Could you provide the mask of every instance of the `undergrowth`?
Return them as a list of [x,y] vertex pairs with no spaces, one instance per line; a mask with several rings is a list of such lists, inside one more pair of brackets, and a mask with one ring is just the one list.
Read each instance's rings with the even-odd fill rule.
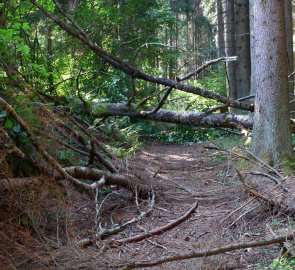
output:
[[295,268],[295,259],[291,259],[286,257],[281,257],[283,258],[278,258],[274,260],[271,264],[264,266],[257,265],[258,269],[265,270],[294,270]]
[[129,119],[128,117],[119,119],[111,118],[102,123],[99,123],[99,127],[103,129],[107,134],[113,138],[113,142],[109,145],[109,149],[112,149],[114,154],[121,157],[133,155],[137,150],[141,148],[142,144],[148,140],[155,141],[160,141],[166,143],[186,145],[191,145],[194,143],[200,143],[212,140],[222,142],[226,145],[232,144],[233,147],[240,138],[240,137],[233,134],[229,134],[228,132],[214,128],[198,128],[186,125],[178,124],[171,124],[154,122],[142,120]]

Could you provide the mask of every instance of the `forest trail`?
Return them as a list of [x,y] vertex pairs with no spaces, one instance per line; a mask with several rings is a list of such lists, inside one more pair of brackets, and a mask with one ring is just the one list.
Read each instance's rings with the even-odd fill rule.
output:
[[[94,223],[97,211],[93,197],[82,195],[71,187],[67,187],[67,196],[62,195],[56,186],[38,187],[27,194],[29,202],[33,197],[39,198],[36,205],[33,199],[31,203],[26,205],[28,209],[40,215],[40,219],[34,222],[44,223],[44,234],[36,234],[32,231],[23,229],[19,223],[13,223],[8,210],[3,209],[1,226],[0,259],[7,257],[6,253],[1,255],[1,250],[9,249],[10,256],[20,266],[15,269],[81,269],[95,270],[118,269],[127,264],[134,262],[139,262],[214,248],[228,244],[263,239],[270,235],[267,224],[280,224],[279,216],[273,217],[266,205],[253,200],[243,208],[239,208],[251,199],[237,179],[233,164],[232,157],[222,155],[206,148],[204,144],[195,144],[190,146],[153,143],[146,146],[133,157],[117,160],[126,166],[135,169],[143,175],[154,176],[156,197],[152,211],[140,221],[128,226],[122,231],[85,248],[77,247],[77,241],[96,234]],[[273,246],[268,248],[247,249],[206,258],[201,258],[163,264],[149,269],[159,269],[168,270],[175,269],[200,270],[260,269],[257,264],[268,264],[278,255],[279,247]],[[138,216],[138,210],[147,211],[147,201],[141,201],[136,205],[133,195],[128,190],[112,188],[112,192],[101,193],[98,199],[101,227],[109,228],[116,224],[121,224]],[[198,208],[184,221],[175,227],[156,236],[152,236],[141,241],[116,247],[111,246],[112,241],[129,237],[163,226],[185,214],[197,200]],[[0,269],[14,269],[8,264]],[[17,193],[12,193],[13,198],[17,198]],[[55,213],[58,205],[60,213]],[[232,212],[237,209],[235,213],[226,218]],[[42,214],[47,218],[42,220]]]
[[[198,201],[199,205],[196,211],[186,220],[176,227],[157,236],[153,236],[142,241],[117,248],[108,250],[103,253],[103,261],[112,263],[107,263],[109,269],[112,269],[111,265],[123,265],[127,262],[152,260],[167,256],[186,253],[190,252],[237,242],[263,239],[269,233],[264,225],[269,221],[269,213],[265,213],[264,205],[254,205],[255,211],[251,211],[253,204],[248,205],[222,222],[226,216],[250,199],[237,179],[230,157],[223,157],[211,150],[206,149],[203,144],[195,144],[191,146],[173,145],[155,143],[147,146],[134,157],[131,164],[143,172],[155,176],[163,190],[157,192],[157,198],[155,206],[151,214],[140,222],[115,237],[117,239],[128,237],[162,226],[184,214],[194,202]],[[276,254],[278,247],[271,247],[275,252],[268,252],[266,248],[244,250],[206,258],[196,259],[164,264],[150,269],[185,269],[189,270],[204,269],[257,269],[257,263],[264,264],[271,262]],[[130,209],[134,207],[132,202],[123,218],[122,208],[120,216],[124,220],[130,219]]]

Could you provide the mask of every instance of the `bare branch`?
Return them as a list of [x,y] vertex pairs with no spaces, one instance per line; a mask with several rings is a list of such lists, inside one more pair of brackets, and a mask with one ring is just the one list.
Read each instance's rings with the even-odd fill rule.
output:
[[119,246],[129,243],[137,242],[145,239],[152,236],[161,234],[162,233],[175,227],[184,221],[194,212],[198,205],[198,203],[197,202],[192,205],[192,206],[186,213],[177,219],[172,221],[165,225],[147,232],[140,234],[127,238],[122,239],[113,241],[111,245],[116,247]]
[[171,92],[172,92],[173,88],[170,87],[166,92],[156,107],[150,111],[146,112],[142,112],[142,114],[149,115],[155,114],[155,113],[159,111],[164,104]]
[[194,258],[198,258],[207,257],[233,251],[242,249],[260,247],[283,243],[287,240],[293,240],[295,239],[294,235],[295,231],[293,231],[287,235],[279,236],[275,237],[264,240],[258,241],[244,242],[235,244],[231,244],[216,248],[206,249],[208,250],[192,252],[187,254],[179,255],[163,258],[156,260],[148,262],[141,262],[130,264],[122,268],[125,270],[129,270],[139,268],[151,267],[160,265],[164,263],[185,260]]
[[66,179],[72,183],[79,188],[87,191],[92,190],[91,186],[78,180],[74,178],[66,172],[56,160],[41,146],[33,132],[32,133],[28,126],[24,121],[15,111],[10,104],[7,103],[4,99],[0,97],[0,103],[10,114],[15,120],[16,122],[20,124],[20,125],[27,134],[35,148],[49,163],[51,165]]
[[212,65],[218,63],[222,61],[236,61],[237,59],[237,57],[233,56],[229,57],[222,57],[215,59],[207,61],[202,65],[194,70],[193,70],[187,74],[181,77],[176,77],[177,81],[183,81],[188,79],[195,75],[196,75],[202,72],[203,70]]

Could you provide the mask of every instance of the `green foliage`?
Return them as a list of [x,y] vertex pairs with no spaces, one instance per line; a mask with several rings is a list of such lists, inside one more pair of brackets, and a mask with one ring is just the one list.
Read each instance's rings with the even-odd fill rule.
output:
[[290,259],[286,257],[282,257],[282,258],[275,259],[272,263],[266,266],[257,265],[257,268],[262,270],[291,270],[295,269],[295,259]]
[[176,125],[168,126],[167,129],[157,134],[155,134],[157,139],[170,143],[191,144],[195,142],[202,142],[206,141],[210,139],[214,139],[224,134],[223,132],[212,128],[200,128],[196,129],[196,128],[184,125]]
[[205,89],[211,89],[225,96],[227,95],[226,76],[225,72],[225,68],[224,64],[219,64],[219,66],[217,68],[213,69],[211,69],[209,73],[204,77],[200,79],[197,81],[200,86]]
[[120,119],[110,118],[99,126],[106,134],[110,136],[114,139],[112,143],[107,146],[116,156],[123,157],[132,155],[140,148],[142,144],[140,141],[140,128],[136,128],[130,123],[130,119],[127,117],[125,117]]
[[58,152],[58,158],[65,166],[69,166],[73,165],[73,162],[75,157],[75,153],[71,150],[62,150]]

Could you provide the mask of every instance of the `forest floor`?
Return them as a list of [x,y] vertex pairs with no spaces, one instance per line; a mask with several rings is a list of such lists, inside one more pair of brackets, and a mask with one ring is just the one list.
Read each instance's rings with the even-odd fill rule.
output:
[[[247,194],[238,179],[234,167],[234,162],[231,156],[223,156],[214,150],[206,149],[204,144],[195,144],[191,146],[175,145],[168,145],[160,143],[150,143],[129,160],[121,160],[128,166],[132,166],[144,174],[154,176],[157,182],[155,189],[156,193],[156,201],[151,213],[140,221],[128,227],[121,232],[84,249],[79,248],[74,243],[73,238],[77,240],[94,234],[95,202],[87,196],[79,196],[73,189],[67,207],[68,214],[66,218],[59,217],[52,230],[52,237],[48,237],[45,249],[32,242],[35,247],[29,252],[28,243],[23,243],[25,237],[16,243],[16,249],[19,245],[27,249],[27,254],[31,254],[30,260],[26,260],[22,257],[13,257],[18,266],[10,267],[8,263],[3,269],[117,269],[121,266],[136,261],[144,261],[222,246],[226,244],[263,239],[271,235],[268,226],[276,231],[284,222],[284,218],[271,212],[265,204],[253,200],[247,204],[251,197]],[[279,255],[279,246],[264,248],[246,249],[205,258],[199,258],[164,264],[150,269],[185,269],[190,270],[203,269],[262,269],[261,265],[268,264]],[[111,220],[115,223],[122,223],[138,215],[138,208],[145,211],[148,204],[144,201],[139,201],[138,207],[128,191],[114,189],[113,193],[100,195],[99,199],[103,204],[100,210],[102,225],[106,227],[111,225]],[[114,248],[108,248],[110,240],[128,237],[162,226],[178,218],[186,212],[197,200],[198,208],[183,222],[175,227],[159,235],[150,237],[144,240]],[[1,228],[0,254],[5,248],[3,242],[7,243],[15,237],[7,232],[6,221],[2,221]],[[7,250],[12,258],[15,249]],[[228,217],[232,211],[240,209]],[[242,204],[246,204],[243,208],[239,209]]]

